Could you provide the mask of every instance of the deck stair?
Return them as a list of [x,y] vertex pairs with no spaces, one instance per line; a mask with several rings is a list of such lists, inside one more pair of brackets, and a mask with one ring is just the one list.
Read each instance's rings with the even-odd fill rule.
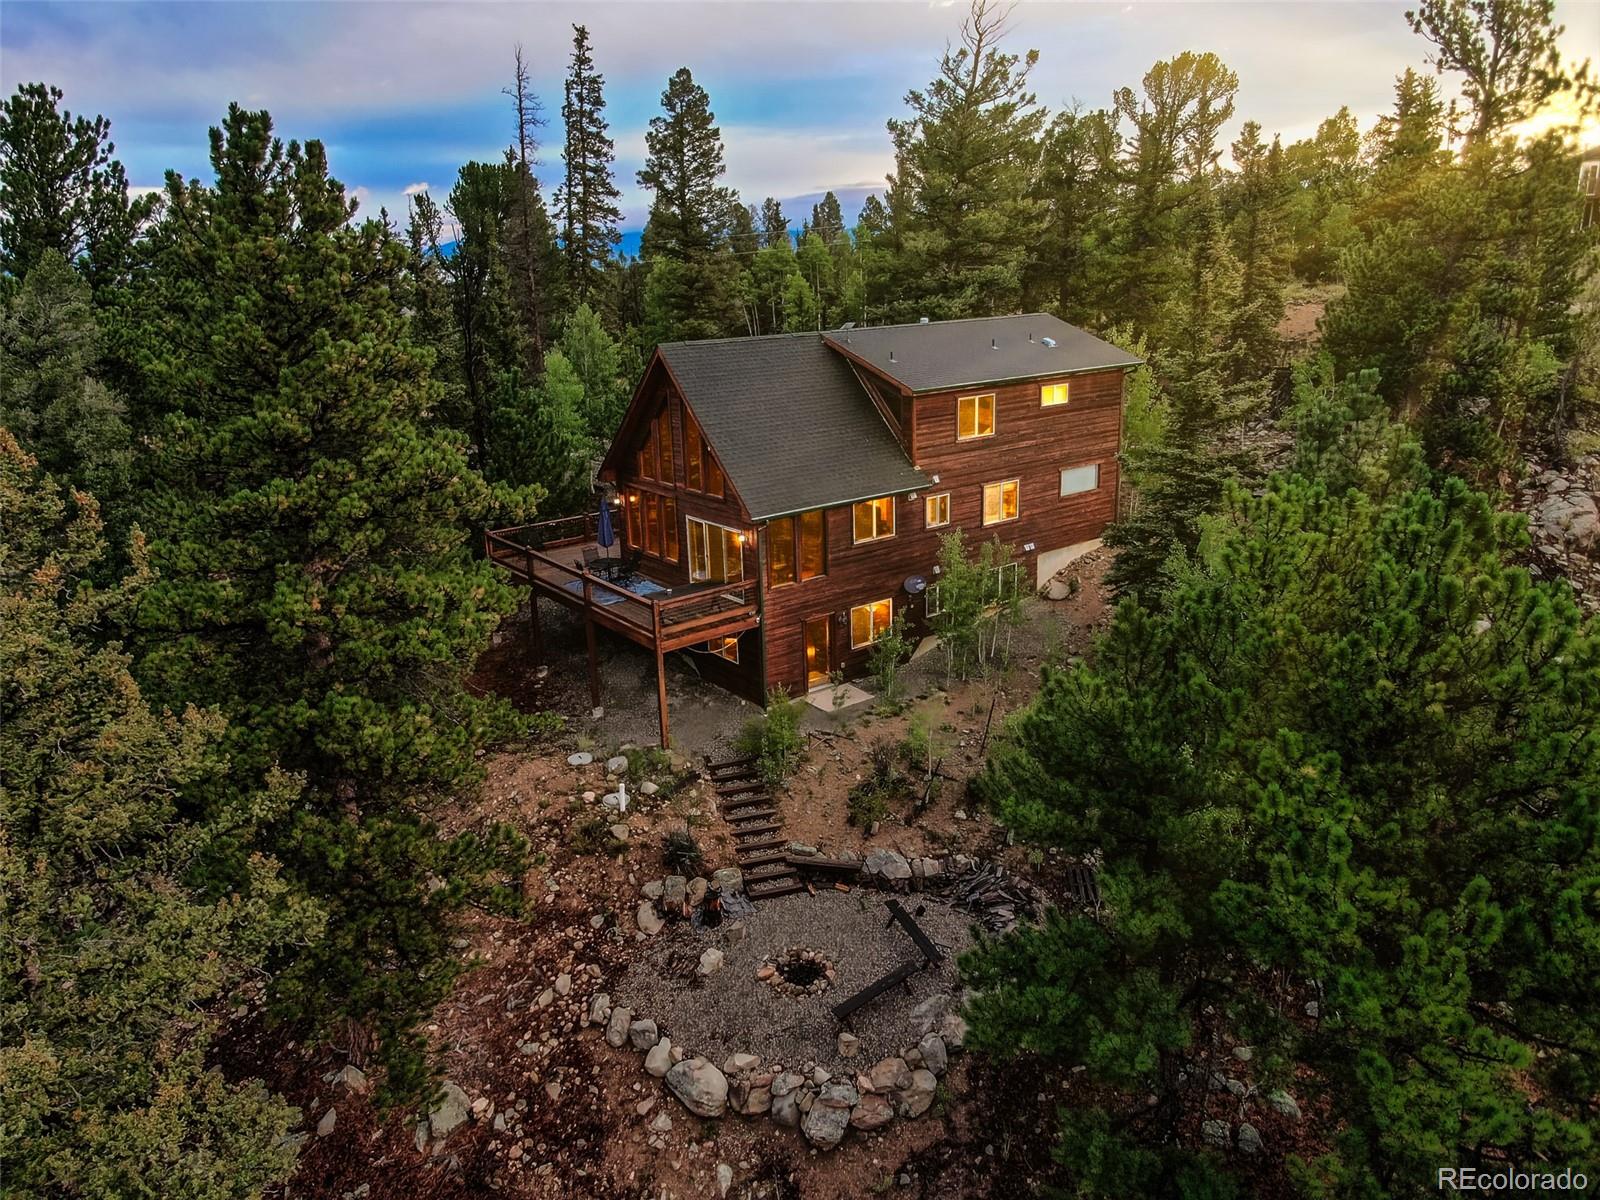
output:
[[752,901],[803,891],[806,886],[787,856],[778,806],[762,778],[759,764],[754,756],[717,762],[707,761],[704,773],[714,788],[723,816],[734,837],[736,859],[743,876],[745,893]]

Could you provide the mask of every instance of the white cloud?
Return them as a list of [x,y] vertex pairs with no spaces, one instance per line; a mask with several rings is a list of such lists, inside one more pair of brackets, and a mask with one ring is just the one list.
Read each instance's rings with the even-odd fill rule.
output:
[[402,194],[406,196],[414,196],[427,193],[431,186],[426,182],[416,182],[407,186],[402,190]]

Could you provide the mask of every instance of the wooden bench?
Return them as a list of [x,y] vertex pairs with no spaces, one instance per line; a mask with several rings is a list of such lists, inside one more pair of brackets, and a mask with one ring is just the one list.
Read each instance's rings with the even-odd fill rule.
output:
[[842,877],[859,875],[863,864],[858,860],[837,859],[818,855],[789,854],[789,863],[802,872],[812,872]]
[[897,986],[904,984],[914,975],[926,967],[927,963],[907,962],[847,999],[833,1006],[832,1010],[837,1020],[848,1025],[850,1017],[866,1005]]
[[897,899],[890,898],[886,903],[890,913],[889,926],[898,921],[902,928],[912,939],[928,965],[936,964],[943,961],[943,956],[937,947],[918,926],[912,916],[904,910]]

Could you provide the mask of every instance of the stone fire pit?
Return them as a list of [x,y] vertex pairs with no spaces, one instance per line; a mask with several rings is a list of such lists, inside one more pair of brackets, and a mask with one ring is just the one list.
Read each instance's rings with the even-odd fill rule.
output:
[[793,997],[819,995],[827,990],[837,976],[837,970],[822,951],[799,946],[791,946],[780,954],[763,962],[755,972],[756,979],[763,981],[781,994]]

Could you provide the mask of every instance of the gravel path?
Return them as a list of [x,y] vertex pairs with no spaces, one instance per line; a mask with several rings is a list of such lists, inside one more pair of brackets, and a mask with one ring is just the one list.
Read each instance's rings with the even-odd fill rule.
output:
[[[813,1062],[838,1071],[848,1064],[835,1053],[839,1029],[830,1007],[917,955],[914,945],[898,925],[888,929],[887,895],[861,888],[850,892],[824,891],[813,897],[801,893],[758,903],[754,915],[744,918],[742,939],[732,923],[702,934],[681,923],[647,944],[642,958],[631,966],[614,992],[613,1000],[655,1020],[665,1036],[718,1064],[734,1052],[750,1053],[787,1067]],[[910,913],[926,906],[917,923],[948,955],[944,963],[912,976],[909,993],[898,987],[857,1012],[853,1024],[862,1046],[848,1065],[861,1068],[914,1044],[923,1031],[912,1027],[911,1009],[932,994],[954,991],[957,973],[954,958],[970,944],[970,916],[922,895],[901,898]],[[754,974],[764,959],[796,944],[823,951],[837,969],[837,980],[819,996],[798,998],[782,995]],[[699,956],[709,946],[719,947],[726,956],[723,968],[705,981],[695,976]]]

